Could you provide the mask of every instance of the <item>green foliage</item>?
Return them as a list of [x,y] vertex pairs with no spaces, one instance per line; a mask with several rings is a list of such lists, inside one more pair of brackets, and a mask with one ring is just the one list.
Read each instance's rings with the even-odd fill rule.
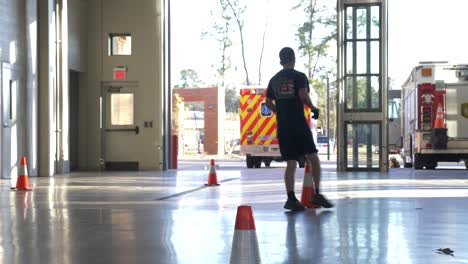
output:
[[218,0],[218,4],[217,6],[219,9],[215,12],[211,11],[212,16],[215,17],[217,14],[221,20],[215,19],[212,27],[212,31],[202,33],[202,38],[209,34],[212,37],[218,42],[219,46],[219,50],[221,55],[220,62],[216,70],[219,77],[221,86],[225,86],[225,75],[228,70],[232,67],[231,59],[227,52],[230,47],[232,47],[232,41],[230,36],[231,32],[232,17],[227,0]]
[[199,79],[198,74],[195,70],[191,69],[185,69],[180,72],[182,84],[177,85],[174,87],[179,88],[196,88],[201,86],[203,84],[202,83]]
[[236,89],[234,88],[226,88],[225,93],[225,102],[226,112],[237,113],[238,113],[240,104],[240,97]]
[[329,115],[330,137],[331,139],[335,138],[336,110],[336,89],[331,89],[329,93],[329,113],[327,113],[327,77],[330,81],[330,87],[335,87],[333,82],[335,78],[336,56],[334,56],[334,50],[329,54],[332,42],[336,42],[337,37],[336,26],[336,7],[326,0],[299,0],[297,5],[292,8],[304,10],[304,21],[299,27],[296,35],[299,42],[298,48],[300,56],[306,59],[305,65],[311,86],[318,93],[317,106],[321,112],[316,126],[326,129],[327,125],[327,115]]
[[329,70],[331,66],[326,64],[326,62],[322,63],[323,58],[327,58],[329,56],[328,51],[331,42],[336,40],[336,14],[335,9],[330,10],[329,5],[330,7],[329,1],[323,0],[300,0],[298,5],[294,7],[294,9],[303,8],[305,15],[305,20],[303,24],[299,26],[298,31],[296,35],[299,42],[299,51],[301,56],[307,58],[305,65],[308,71],[308,77],[312,79],[316,78],[317,73]]

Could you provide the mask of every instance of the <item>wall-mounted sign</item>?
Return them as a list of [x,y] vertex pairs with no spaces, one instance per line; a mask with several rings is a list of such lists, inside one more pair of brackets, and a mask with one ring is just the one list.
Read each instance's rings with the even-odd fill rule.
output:
[[125,80],[126,78],[127,67],[122,66],[118,66],[113,68],[113,79],[116,80]]

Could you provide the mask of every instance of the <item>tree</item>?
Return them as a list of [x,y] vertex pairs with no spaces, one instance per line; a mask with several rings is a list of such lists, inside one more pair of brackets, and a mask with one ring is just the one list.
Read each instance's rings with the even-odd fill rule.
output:
[[307,70],[307,75],[311,83],[312,87],[318,94],[317,107],[322,111],[317,122],[317,126],[326,127],[326,118],[328,114],[330,115],[330,127],[332,131],[330,137],[334,136],[335,120],[335,112],[336,100],[332,100],[336,95],[336,90],[330,91],[330,113],[326,112],[327,88],[326,80],[334,80],[335,74],[333,74],[336,63],[336,56],[329,56],[328,52],[331,42],[336,40],[337,35],[336,30],[336,14],[335,9],[331,10],[329,1],[311,0],[299,0],[299,2],[293,9],[303,8],[305,15],[305,21],[299,26],[297,34],[299,45],[299,50],[300,56],[306,58],[305,66]]
[[[305,65],[308,71],[308,76],[310,79],[314,79],[316,74],[324,69],[324,66],[319,64],[321,59],[328,56],[327,50],[328,50],[330,41],[336,41],[337,34],[336,31],[336,13],[334,9],[332,12],[328,11],[329,7],[324,4],[318,5],[319,0],[300,0],[299,4],[292,9],[297,9],[302,7],[306,15],[306,21],[299,27],[297,35],[299,42],[299,50],[302,56],[306,57],[307,60]],[[320,31],[324,33],[319,34],[315,35],[315,33]],[[323,3],[327,1],[320,1]]]
[[[232,41],[230,37],[231,29],[231,19],[230,12],[226,0],[218,0],[219,8],[219,12],[221,16],[221,21],[215,20],[215,23],[213,25],[213,31],[202,33],[202,38],[208,34],[213,37],[219,43],[221,55],[220,64],[219,68],[217,70],[220,79],[220,83],[223,88],[225,85],[225,75],[227,71],[231,68],[231,59],[227,52],[232,45]],[[213,17],[215,14],[212,10],[211,13]]]
[[243,15],[246,9],[246,6],[240,6],[239,0],[226,0],[227,3],[231,10],[238,27],[239,32],[240,36],[241,49],[243,62],[243,65],[245,73],[245,83],[246,85],[250,85],[249,75],[248,72],[246,58],[245,54],[244,35],[244,30],[243,32],[244,26]]
[[181,76],[181,80],[182,84],[181,85],[177,85],[174,87],[179,88],[187,88],[189,87],[194,88],[199,87],[203,84],[202,83],[199,79],[198,74],[195,70],[191,69],[183,69],[185,70],[181,70],[180,74]]
[[240,99],[239,94],[238,94],[236,89],[232,88],[227,88],[225,94],[225,102],[226,112],[230,112],[237,113],[239,109],[240,105]]

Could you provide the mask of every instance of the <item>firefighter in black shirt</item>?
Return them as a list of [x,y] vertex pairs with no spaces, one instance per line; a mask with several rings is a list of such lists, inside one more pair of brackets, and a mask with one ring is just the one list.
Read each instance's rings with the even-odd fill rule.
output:
[[304,210],[304,207],[297,199],[294,192],[295,180],[295,172],[298,158],[304,157],[311,165],[315,188],[315,196],[310,198],[314,204],[327,208],[334,207],[319,191],[320,181],[320,162],[310,128],[304,114],[304,105],[308,106],[314,115],[313,118],[317,120],[319,113],[319,109],[312,104],[309,94],[309,84],[307,76],[303,73],[295,70],[295,55],[293,49],[286,47],[279,52],[280,63],[284,68],[272,77],[268,85],[266,103],[267,107],[276,113],[277,123],[277,133],[282,159],[287,161],[287,166],[285,171],[284,178],[288,198],[283,208],[295,211]]

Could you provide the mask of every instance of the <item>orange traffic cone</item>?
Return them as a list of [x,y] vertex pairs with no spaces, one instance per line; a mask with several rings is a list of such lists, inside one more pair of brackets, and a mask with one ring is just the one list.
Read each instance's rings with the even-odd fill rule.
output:
[[23,156],[21,160],[21,164],[19,172],[19,174],[16,185],[16,189],[19,190],[25,190],[29,191],[33,189],[29,187],[27,168],[27,166],[26,157]]
[[442,106],[441,108],[440,102],[437,109],[437,111],[436,116],[434,124],[434,128],[445,128],[444,120],[444,116]]
[[311,172],[311,166],[309,162],[306,162],[306,163],[303,182],[303,189],[301,197],[301,202],[304,207],[309,208],[318,208],[321,207],[312,203],[312,198],[315,194],[315,191],[313,179]]
[[210,166],[210,168],[208,178],[208,183],[204,185],[209,186],[217,186],[219,185],[217,181],[217,177],[215,169],[215,164],[214,159],[211,159]]
[[230,264],[252,264],[261,263],[257,238],[256,233],[254,220],[251,206],[243,205],[237,207],[236,223],[233,240],[231,256],[230,260]]

